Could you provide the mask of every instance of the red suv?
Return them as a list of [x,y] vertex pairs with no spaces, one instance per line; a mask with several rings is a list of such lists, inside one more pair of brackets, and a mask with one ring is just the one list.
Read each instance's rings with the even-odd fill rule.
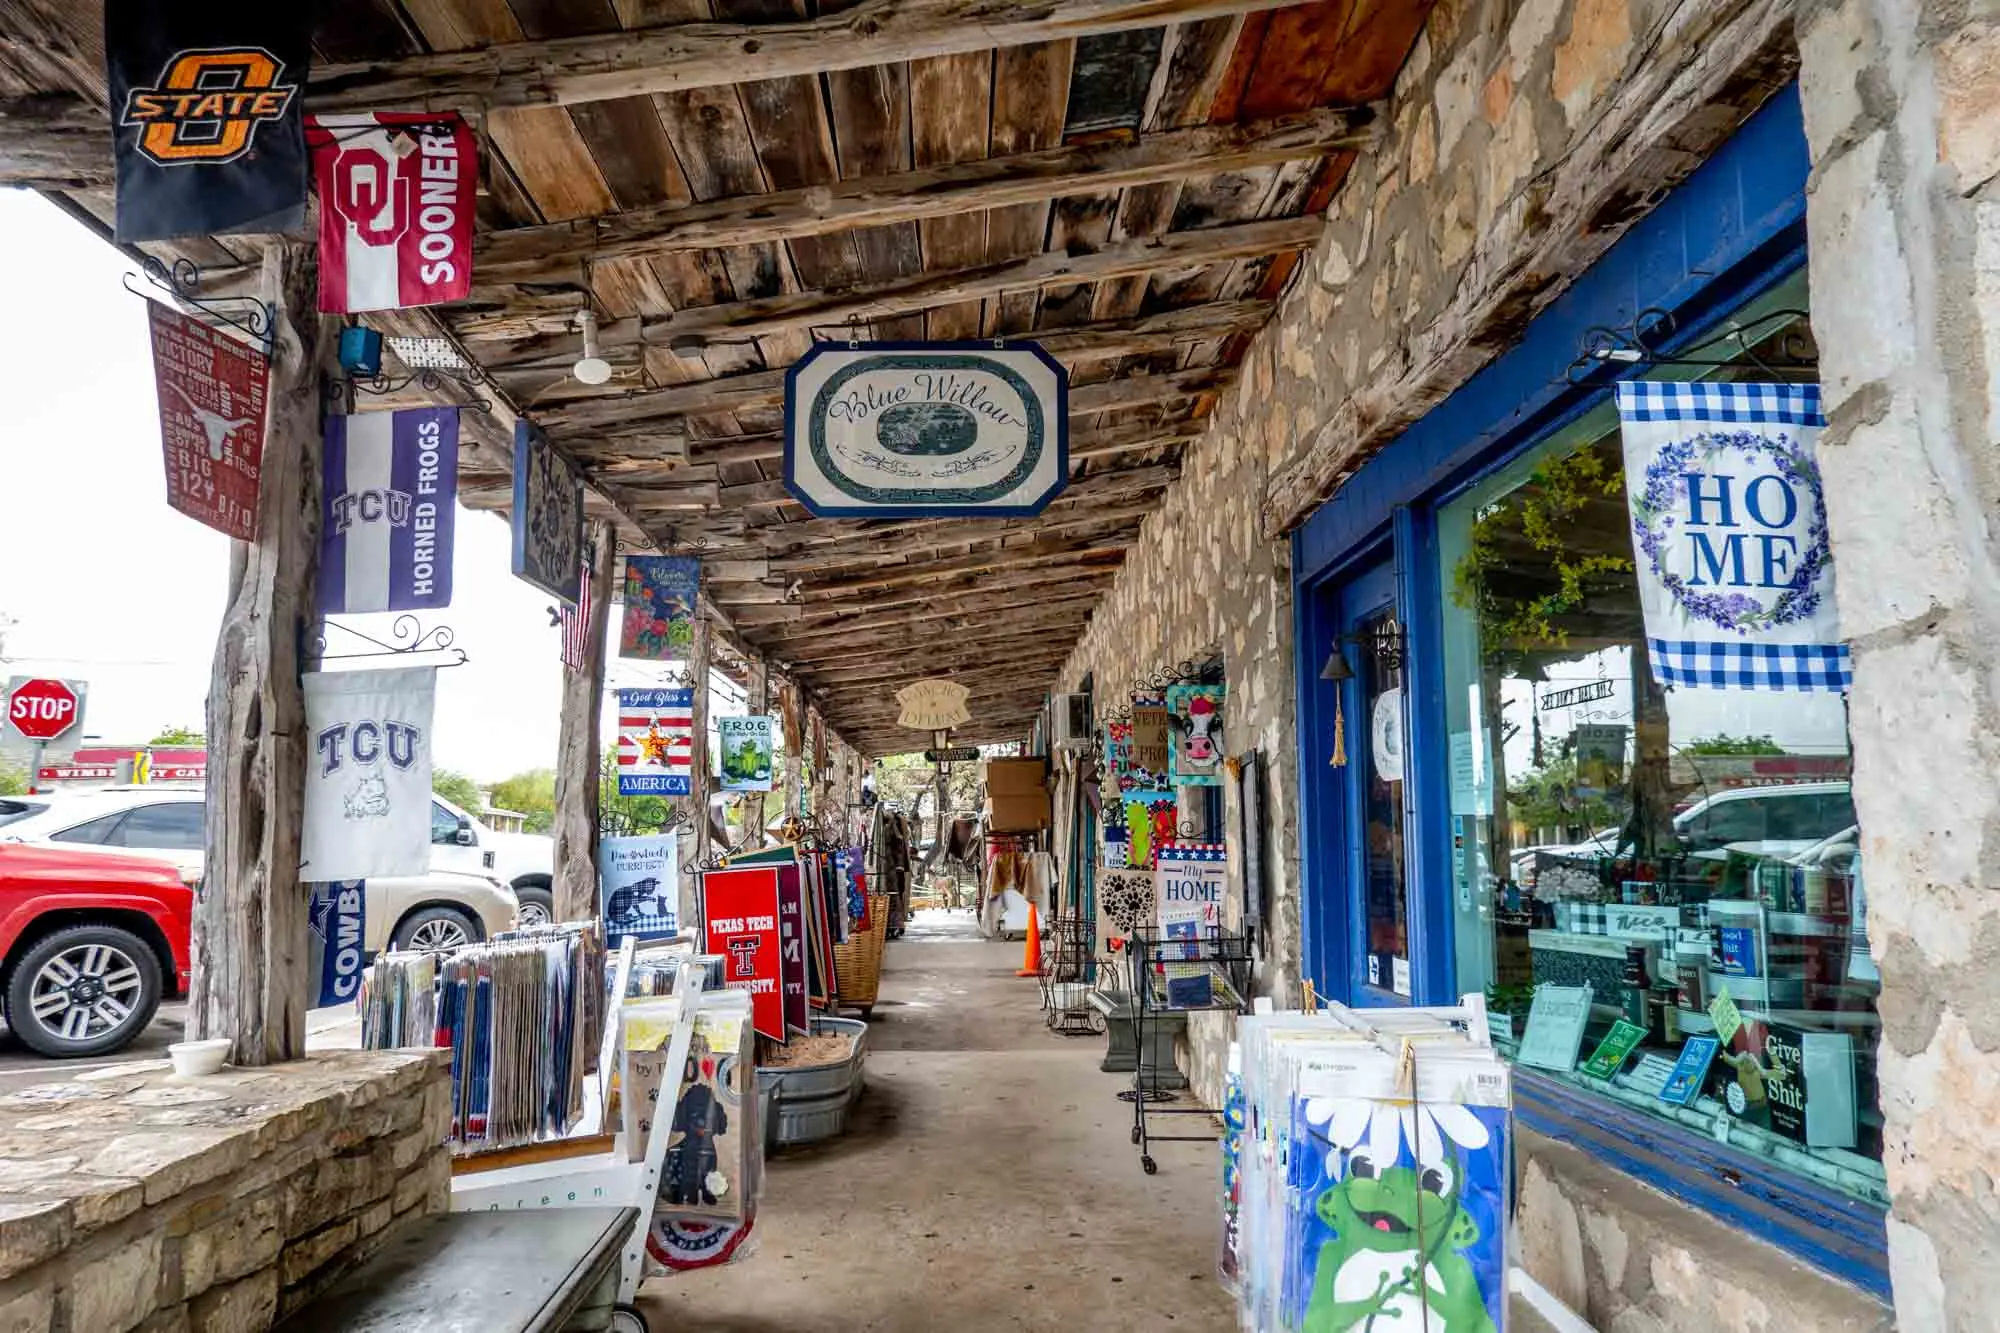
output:
[[74,852],[29,844],[0,844],[0,988],[8,1027],[25,1045],[44,1055],[63,1057],[99,1055],[121,1049],[147,1028],[163,996],[187,993],[194,889],[171,864],[137,857]]

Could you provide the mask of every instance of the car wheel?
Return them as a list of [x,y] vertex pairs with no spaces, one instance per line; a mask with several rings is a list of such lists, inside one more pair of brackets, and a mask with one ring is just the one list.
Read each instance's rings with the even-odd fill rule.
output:
[[543,887],[530,885],[517,887],[515,891],[519,903],[518,922],[520,927],[525,929],[549,925],[554,923],[554,911],[553,896],[550,890]]
[[456,950],[477,942],[479,937],[476,925],[465,913],[450,907],[428,907],[413,913],[404,919],[395,933],[393,941],[396,949],[404,951],[445,952]]
[[17,962],[6,992],[6,1015],[9,1026],[25,1045],[42,1055],[64,1058],[99,1055],[119,1050],[136,1038],[152,1020],[163,994],[160,964],[151,946],[132,932],[113,926],[85,925],[62,928],[38,940]]

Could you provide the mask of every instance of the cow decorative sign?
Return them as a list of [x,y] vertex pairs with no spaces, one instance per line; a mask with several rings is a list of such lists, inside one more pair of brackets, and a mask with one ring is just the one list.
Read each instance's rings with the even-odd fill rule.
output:
[[473,226],[478,170],[477,141],[465,120],[451,113],[369,113],[308,118],[306,131],[320,202],[320,311],[346,313],[404,308],[463,300],[470,294]]
[[106,0],[103,28],[116,173],[116,239],[122,243],[237,231],[281,233],[295,230],[303,218],[307,181],[300,101],[311,52],[312,6],[256,0],[209,0],[202,4],[162,4],[154,0]]
[[812,348],[786,375],[786,488],[814,514],[833,517],[936,516],[1012,517],[1037,514],[1068,483],[1067,371],[1031,342],[999,348],[989,343],[822,343]]
[[257,536],[257,506],[265,430],[268,364],[264,356],[157,302],[148,305],[169,506],[234,539],[251,542]]
[[1173,785],[1219,785],[1223,757],[1225,685],[1219,684],[1180,684],[1169,687],[1166,697],[1169,716],[1169,774]]
[[1853,680],[1849,651],[1840,638],[1833,591],[1833,565],[1815,445],[1825,423],[1816,384],[1627,382],[1617,385],[1636,569],[1652,674],[1664,686],[1721,689],[1845,691]]
[[541,429],[523,418],[516,421],[512,508],[512,573],[566,602],[574,603],[580,594],[583,547],[584,504],[581,480],[569,462],[551,446]]
[[321,614],[440,609],[450,604],[458,445],[458,408],[444,407],[328,416],[324,435],[321,556],[317,590]]

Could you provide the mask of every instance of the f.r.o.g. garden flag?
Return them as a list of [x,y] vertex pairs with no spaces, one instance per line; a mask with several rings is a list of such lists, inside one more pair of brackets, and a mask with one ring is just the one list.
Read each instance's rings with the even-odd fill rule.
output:
[[1845,691],[1851,683],[1850,653],[1840,637],[1833,595],[1833,571],[1816,445],[1824,424],[1817,385],[1758,383],[1675,383],[1632,381],[1617,386],[1637,577],[1653,677],[1663,685],[1704,688]]

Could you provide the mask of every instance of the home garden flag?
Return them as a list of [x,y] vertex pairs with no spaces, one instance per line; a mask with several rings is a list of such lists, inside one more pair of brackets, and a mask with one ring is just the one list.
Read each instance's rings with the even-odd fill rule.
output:
[[620,795],[688,796],[691,792],[693,729],[691,688],[618,690],[618,791]]
[[1225,844],[1173,842],[1158,848],[1155,868],[1156,926],[1162,936],[1177,939],[1195,939],[1219,930],[1227,870]]
[[627,556],[624,584],[625,603],[620,636],[620,656],[645,660],[681,660],[687,656],[692,643],[698,600],[701,563],[696,557]]
[[1225,685],[1184,683],[1171,686],[1165,694],[1169,716],[1169,778],[1174,785],[1220,785],[1223,753]]
[[1653,676],[1665,687],[1846,691],[1852,676],[1849,651],[1840,638],[1833,592],[1833,571],[1816,445],[1824,424],[1817,385],[1754,383],[1673,383],[1634,381],[1617,385],[1637,574]]
[[372,112],[307,118],[306,132],[319,200],[319,310],[346,313],[407,308],[463,300],[470,294],[473,227],[479,162],[477,141],[468,123],[449,112]]
[[256,0],[209,0],[201,4],[164,4],[154,0],[106,0],[103,29],[116,182],[116,239],[121,243],[237,231],[280,233],[296,230],[303,218],[308,188],[301,104],[311,50],[312,6]]
[[436,668],[410,668],[308,673],[304,678],[308,755],[300,873],[305,880],[324,882],[422,874],[429,869],[432,777],[431,740]]
[[767,792],[772,789],[773,757],[773,739],[772,718],[768,716],[723,716],[716,719],[720,757],[722,789],[726,791]]
[[324,614],[440,609],[450,604],[459,423],[457,407],[442,407],[328,416],[324,430],[321,555],[317,607]]

